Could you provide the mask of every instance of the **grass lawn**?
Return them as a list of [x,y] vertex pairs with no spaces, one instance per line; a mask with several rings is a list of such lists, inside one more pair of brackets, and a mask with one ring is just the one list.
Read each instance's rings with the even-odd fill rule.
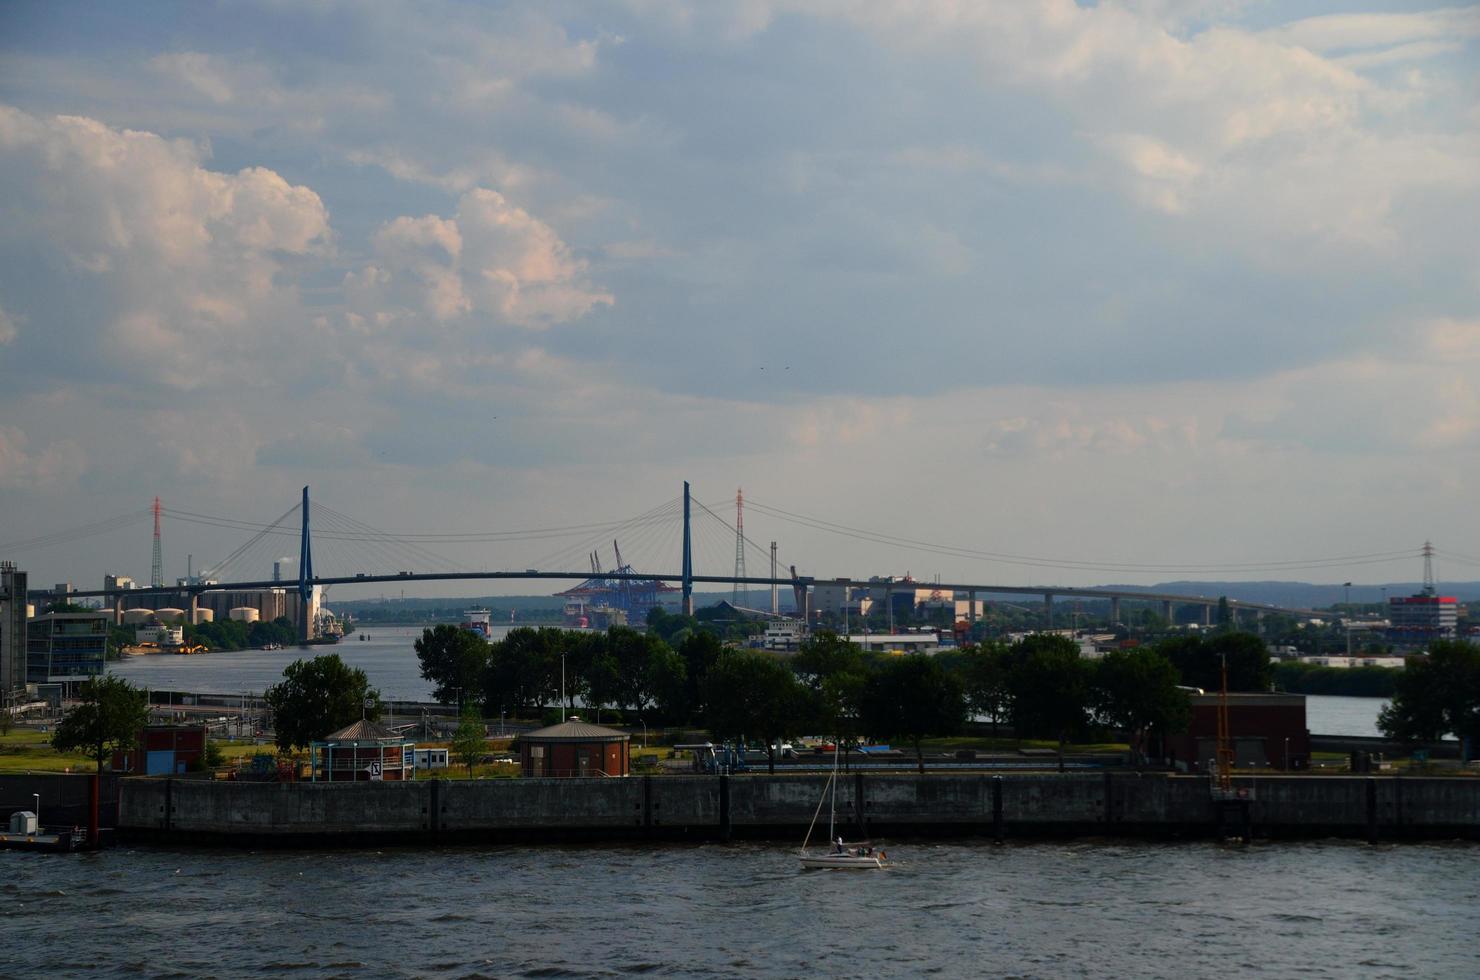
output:
[[7,735],[0,736],[0,770],[14,771],[19,770],[54,772],[92,772],[96,770],[96,763],[85,756],[73,753],[59,753],[49,744],[53,733],[25,728],[17,728]]

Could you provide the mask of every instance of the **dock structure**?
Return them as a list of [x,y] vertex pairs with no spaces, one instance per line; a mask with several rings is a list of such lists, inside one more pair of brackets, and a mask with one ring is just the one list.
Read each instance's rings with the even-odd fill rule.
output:
[[[259,846],[336,846],[380,842],[432,843],[569,840],[793,838],[806,828],[826,775],[755,775],[634,776],[608,779],[429,780],[397,783],[239,783],[171,778],[135,778],[121,783],[118,827],[121,838]],[[1171,773],[1102,772],[913,774],[856,772],[838,785],[838,809],[860,834],[1012,838],[1110,836],[1167,839],[1346,837],[1369,840],[1480,839],[1480,780],[1457,777],[1233,776],[1238,814],[1211,793],[1209,778]]]

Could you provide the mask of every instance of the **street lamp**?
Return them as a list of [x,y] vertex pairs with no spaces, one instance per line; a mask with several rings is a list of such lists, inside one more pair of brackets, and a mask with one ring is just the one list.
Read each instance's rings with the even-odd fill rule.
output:
[[39,803],[40,795],[39,793],[34,793],[32,794],[34,801],[34,811],[36,819],[38,833],[41,825],[40,814],[40,807]]
[[1287,772],[1289,769],[1289,737],[1284,737],[1284,768]]

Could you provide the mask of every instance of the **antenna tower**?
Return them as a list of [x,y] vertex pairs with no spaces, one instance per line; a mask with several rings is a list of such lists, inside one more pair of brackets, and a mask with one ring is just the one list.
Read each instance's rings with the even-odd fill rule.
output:
[[742,579],[746,578],[743,525],[743,489],[737,489],[736,504],[737,517],[736,522],[736,533],[735,580],[732,595],[732,605],[739,607],[742,602]]
[[156,496],[152,504],[153,522],[153,541],[151,575],[151,587],[158,588],[163,586],[162,550],[161,545],[161,507],[160,498]]
[[1434,549],[1430,542],[1426,540],[1422,550],[1424,562],[1423,594],[1429,596],[1436,595],[1437,590],[1433,568],[1433,559]]

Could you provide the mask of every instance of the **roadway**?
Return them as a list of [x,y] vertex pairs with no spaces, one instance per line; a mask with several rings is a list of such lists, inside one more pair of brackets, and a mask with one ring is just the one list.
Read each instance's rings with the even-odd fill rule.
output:
[[[1038,585],[1012,585],[942,582],[882,583],[864,579],[799,577],[795,579],[758,576],[741,577],[708,575],[692,575],[692,583],[730,586],[785,587],[822,585],[891,590],[931,589],[976,597],[994,595],[1026,595],[1040,597],[1049,605],[1058,597],[1104,599],[1118,607],[1120,601],[1159,602],[1165,605],[1198,605],[1210,610],[1218,605],[1220,597],[1123,589]],[[595,577],[611,581],[683,583],[683,575],[671,573],[605,573],[594,577],[590,571],[547,571],[528,569],[520,571],[403,572],[314,577],[309,584],[326,586],[455,581],[516,581],[533,580],[582,581]],[[209,591],[242,590],[266,588],[297,588],[297,581],[263,580],[111,590],[75,590],[69,596],[113,598],[123,596],[200,594]],[[1275,613],[1310,619],[1317,611],[1229,599],[1228,604],[1234,612]],[[50,592],[37,590],[36,596],[62,598]]]

